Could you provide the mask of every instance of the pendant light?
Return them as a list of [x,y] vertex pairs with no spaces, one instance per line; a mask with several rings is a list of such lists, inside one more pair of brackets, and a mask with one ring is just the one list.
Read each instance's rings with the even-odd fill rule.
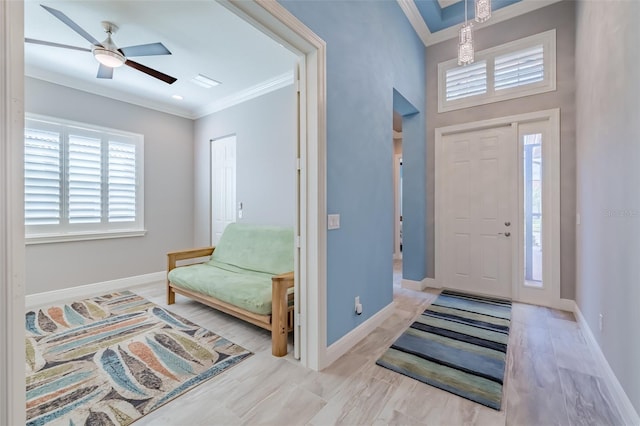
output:
[[468,65],[474,62],[473,30],[472,32],[473,23],[467,21],[467,0],[463,0],[465,4],[465,22],[462,26],[459,31],[458,60],[458,65]]
[[491,0],[475,0],[475,18],[476,22],[481,23],[487,21],[491,16]]

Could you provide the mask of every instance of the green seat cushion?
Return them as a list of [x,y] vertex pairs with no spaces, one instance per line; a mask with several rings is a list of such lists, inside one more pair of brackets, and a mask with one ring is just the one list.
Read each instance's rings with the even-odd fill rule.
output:
[[237,307],[258,314],[267,315],[272,313],[272,282],[270,274],[235,272],[205,264],[197,264],[175,268],[169,272],[168,278],[175,286],[210,296],[233,305]]
[[292,228],[256,225],[237,223],[227,225],[208,264],[225,269],[239,271],[240,269],[276,275],[294,270],[294,234]]

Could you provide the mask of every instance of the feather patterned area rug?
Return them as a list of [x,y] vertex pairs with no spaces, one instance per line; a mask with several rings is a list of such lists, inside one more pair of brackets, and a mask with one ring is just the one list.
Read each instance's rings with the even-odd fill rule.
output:
[[251,352],[187,320],[164,309],[131,292],[125,291],[26,312],[27,425],[127,425],[250,356]]
[[393,344],[377,362],[377,364],[407,376],[497,410],[501,407],[503,381],[505,372],[505,362],[511,315],[511,301],[467,294],[445,290],[438,297],[425,311]]

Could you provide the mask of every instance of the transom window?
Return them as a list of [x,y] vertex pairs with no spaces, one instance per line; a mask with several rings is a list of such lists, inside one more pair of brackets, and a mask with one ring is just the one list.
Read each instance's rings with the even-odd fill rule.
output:
[[24,153],[25,191],[25,220],[26,240],[30,243],[140,235],[144,234],[143,207],[143,136],[131,133],[42,116],[27,115],[25,126]]
[[555,39],[555,29],[478,52],[474,64],[458,67],[456,59],[438,64],[439,91],[438,102],[438,112],[443,112],[556,90]]

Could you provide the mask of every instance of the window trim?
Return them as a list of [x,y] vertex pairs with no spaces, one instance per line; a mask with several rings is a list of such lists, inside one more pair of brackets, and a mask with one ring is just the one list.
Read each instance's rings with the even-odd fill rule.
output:
[[[477,52],[475,61],[487,60],[487,92],[449,101],[446,100],[446,72],[451,69],[459,67],[456,58],[438,64],[438,113],[446,112],[476,106],[544,93],[556,90],[556,30],[553,29]],[[542,81],[496,91],[494,90],[495,81],[494,77],[495,57],[525,49],[539,44],[543,44],[544,70],[544,77]]]
[[[57,127],[60,134],[65,140],[60,142],[63,144],[63,150],[67,150],[69,128],[95,133],[99,133],[102,141],[111,138],[115,141],[122,142],[124,138],[136,146],[136,220],[132,222],[122,222],[83,224],[71,225],[67,224],[55,225],[46,225],[39,229],[37,225],[25,226],[25,245],[81,241],[142,236],[146,234],[144,219],[144,135],[101,126],[43,115],[30,113],[25,113],[25,129],[29,120],[40,122],[45,126]],[[61,173],[66,176],[66,163],[61,165]],[[104,203],[104,197],[109,195],[103,192],[102,198]],[[62,198],[61,203],[67,203],[66,199]],[[104,154],[105,147],[102,148]]]

